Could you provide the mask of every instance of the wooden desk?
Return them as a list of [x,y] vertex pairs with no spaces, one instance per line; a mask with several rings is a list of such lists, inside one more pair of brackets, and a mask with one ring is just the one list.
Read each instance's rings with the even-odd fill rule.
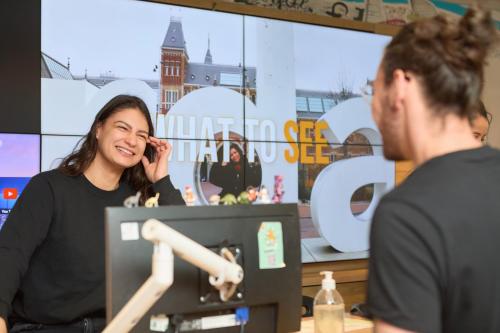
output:
[[[345,332],[358,333],[373,333],[373,325],[372,321],[360,317],[352,316],[346,313],[344,321]],[[314,333],[314,319],[311,317],[302,319],[301,327],[301,331],[297,333]]]

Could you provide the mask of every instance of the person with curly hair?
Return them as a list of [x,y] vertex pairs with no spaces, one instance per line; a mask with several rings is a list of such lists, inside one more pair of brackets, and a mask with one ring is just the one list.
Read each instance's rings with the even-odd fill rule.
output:
[[483,67],[488,51],[497,39],[497,33],[490,13],[471,7],[462,19],[456,20],[438,16],[413,22],[403,27],[386,48],[375,80],[372,107],[373,117],[382,134],[384,156],[391,161],[411,160],[417,168],[405,181],[382,198],[374,214],[370,234],[370,252],[367,300],[368,310],[375,320],[375,332],[399,333],[408,332],[500,332],[500,261],[498,257],[500,250],[500,207],[498,203],[500,184],[500,151],[484,145],[474,137],[471,122],[477,113],[483,82]]

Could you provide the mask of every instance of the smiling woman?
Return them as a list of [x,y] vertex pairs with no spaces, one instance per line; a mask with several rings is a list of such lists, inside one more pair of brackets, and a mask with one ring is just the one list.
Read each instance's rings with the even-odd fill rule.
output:
[[141,203],[154,193],[149,190],[151,184],[168,175],[167,159],[172,150],[170,144],[164,140],[159,140],[153,136],[153,125],[146,104],[138,97],[123,95],[119,95],[108,102],[97,114],[89,132],[85,137],[80,149],[64,159],[59,168],[64,174],[72,176],[83,173],[93,184],[105,190],[111,190],[118,187],[120,179],[126,179],[136,191],[141,191]]
[[486,109],[483,102],[479,102],[478,108],[472,117],[471,124],[472,129],[475,139],[486,145],[486,141],[489,129],[492,119],[492,115]]
[[159,203],[163,205],[184,204],[181,193],[173,187],[168,174],[168,157],[171,151],[170,144],[153,136],[153,128],[148,109],[142,100],[134,96],[120,95],[110,100],[97,114],[90,130],[77,150],[64,159],[58,169],[41,173],[32,178],[13,209],[0,234],[0,267],[10,267],[9,272],[0,276],[0,333],[5,332],[4,320],[11,325],[10,332],[28,332],[34,330],[38,332],[81,332],[82,327],[91,327],[91,332],[101,331],[104,324],[104,227],[103,222],[104,208],[108,206],[121,206],[126,198],[137,192],[141,194],[141,203],[156,193],[160,194]]

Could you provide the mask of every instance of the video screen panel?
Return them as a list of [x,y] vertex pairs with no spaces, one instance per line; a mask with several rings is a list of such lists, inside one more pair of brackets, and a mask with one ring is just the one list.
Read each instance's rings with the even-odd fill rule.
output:
[[[354,219],[368,219],[381,192],[377,184],[383,184],[384,191],[394,186],[394,164],[383,160],[381,137],[371,117],[371,86],[385,46],[390,37],[368,33],[139,1],[72,1],[71,7],[64,0],[42,0],[42,134],[80,136],[86,133],[95,115],[107,100],[120,93],[137,95],[145,100],[154,123],[156,135],[170,140],[174,149],[168,166],[175,186],[197,199],[192,202],[201,205],[211,204],[210,197],[227,193],[210,180],[210,170],[231,164],[232,145],[248,163],[242,167],[251,173],[255,164],[260,169],[259,183],[246,176],[238,189],[258,192],[263,188],[272,199],[276,187],[281,189],[276,202],[298,202],[301,206],[302,221],[315,220],[314,228],[321,229],[318,221],[326,209],[342,209]],[[57,140],[44,140],[43,148],[52,151],[43,155],[43,169],[54,167],[55,152],[68,151],[67,147],[59,149]],[[350,192],[342,195],[343,202],[325,208],[319,198],[330,192]],[[325,235],[321,230],[302,233],[303,238]],[[319,178],[330,185],[319,191]],[[90,26],[83,31],[80,26]]]
[[[231,87],[236,90],[243,90],[238,80],[243,71],[243,16],[140,1],[127,1],[119,0],[105,1],[93,0],[89,1],[63,0],[42,0],[42,134],[58,134],[81,135],[86,133],[95,115],[107,100],[118,94],[133,94],[145,100],[157,129],[156,134],[165,138],[165,115],[181,99],[192,91],[206,87]],[[231,116],[237,119],[243,119],[242,103],[232,107]],[[197,139],[199,134],[186,131],[185,135],[192,139]],[[189,113],[194,117],[204,105],[199,105]],[[174,133],[174,138],[185,138],[182,134]]]
[[0,202],[0,230],[6,220],[8,215],[22,192],[32,176],[40,172],[40,139],[39,135],[22,134],[0,134]]
[[45,171],[57,168],[65,157],[72,153],[82,137],[78,136],[64,136],[42,135],[42,142],[41,167],[41,171]]

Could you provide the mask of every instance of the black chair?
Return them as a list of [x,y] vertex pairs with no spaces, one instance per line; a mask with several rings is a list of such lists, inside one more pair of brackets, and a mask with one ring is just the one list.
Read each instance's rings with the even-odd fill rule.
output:
[[312,297],[303,295],[302,298],[302,317],[312,317],[313,315],[313,308],[314,300]]

